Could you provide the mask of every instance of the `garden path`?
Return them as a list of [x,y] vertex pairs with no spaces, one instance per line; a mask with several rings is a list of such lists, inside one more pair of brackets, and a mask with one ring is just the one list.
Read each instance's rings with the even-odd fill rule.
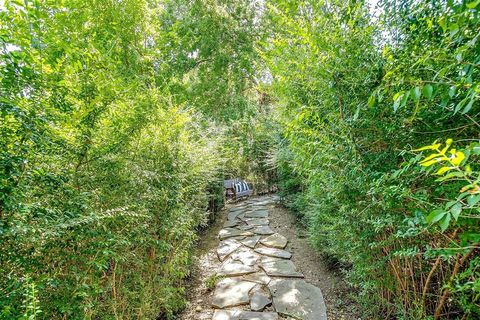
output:
[[[233,205],[221,213],[223,215],[204,237],[203,244],[210,248],[198,262],[197,281],[189,290],[195,291],[190,297],[190,304],[180,319],[219,320],[265,320],[288,319],[322,320],[327,319],[326,304],[317,281],[312,281],[312,272],[315,279],[320,275],[311,270],[313,265],[320,269],[323,267],[315,263],[315,257],[307,257],[308,261],[304,263],[305,257],[296,257],[296,250],[301,255],[308,255],[303,245],[299,243],[296,235],[291,230],[293,226],[288,226],[289,222],[284,220],[284,216],[288,215],[275,206],[279,199],[276,195],[251,198]],[[328,295],[335,295],[328,287],[333,286],[336,276],[328,273],[322,283],[327,283]],[[345,319],[344,315],[339,315],[335,309],[333,314],[329,311],[329,319]],[[294,261],[300,263],[305,274],[298,270]],[[346,319],[355,319],[350,313]]]

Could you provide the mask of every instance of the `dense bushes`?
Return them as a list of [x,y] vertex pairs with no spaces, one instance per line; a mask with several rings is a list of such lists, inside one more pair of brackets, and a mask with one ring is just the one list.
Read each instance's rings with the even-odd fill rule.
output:
[[[194,6],[179,2],[70,0],[61,2],[9,1],[0,11],[1,69],[0,208],[0,319],[152,319],[158,316],[170,317],[184,306],[182,279],[189,275],[190,256],[196,229],[207,224],[208,208],[215,210],[223,205],[223,172],[236,169],[225,167],[231,155],[220,146],[228,139],[228,114],[233,119],[242,119],[243,111],[238,105],[248,105],[241,92],[248,85],[249,73],[241,69],[237,59],[228,59],[229,48],[221,35],[226,31],[240,34],[243,27],[224,22],[216,5],[197,1]],[[204,36],[210,31],[208,41],[188,32],[193,23]],[[219,90],[208,77],[222,74],[223,87]],[[220,29],[207,29],[210,21],[218,21]],[[230,48],[246,53],[232,39]],[[213,111],[223,111],[216,119]],[[237,40],[247,47],[249,41]],[[249,15],[248,9],[237,14]]]
[[[271,95],[276,96],[283,136],[277,154],[280,182],[287,203],[295,209],[309,228],[312,241],[321,252],[343,265],[349,280],[357,289],[370,317],[412,319],[431,317],[473,319],[479,316],[479,273],[478,174],[478,62],[478,2],[387,1],[381,1],[380,17],[372,18],[367,7],[355,1],[275,1],[269,5],[268,20],[273,30],[269,40],[264,42],[262,54],[274,79],[270,87]],[[430,146],[418,151],[412,149]]]

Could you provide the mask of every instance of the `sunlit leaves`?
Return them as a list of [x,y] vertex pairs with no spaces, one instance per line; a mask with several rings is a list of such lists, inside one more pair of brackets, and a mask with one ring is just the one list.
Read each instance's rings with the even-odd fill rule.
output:
[[469,9],[474,9],[480,4],[480,0],[476,0],[476,1],[467,2],[467,4],[466,4]]
[[[475,176],[479,172],[474,172],[470,164],[466,163],[467,155],[474,153],[477,147],[476,143],[463,150],[458,150],[451,147],[453,143],[453,139],[448,139],[443,148],[441,143],[435,142],[431,145],[423,147],[413,150],[417,152],[431,150],[436,152],[420,160],[419,164],[424,167],[429,167],[439,163],[443,166],[435,171],[435,175],[441,176],[435,180],[439,182],[456,181],[463,181],[465,185],[459,190],[460,196],[454,201],[447,202],[445,209],[435,209],[426,218],[427,222],[431,224],[439,224],[443,233],[449,227],[452,216],[455,221],[458,221],[464,207],[473,208],[480,199],[480,188],[478,185],[478,177],[475,181]],[[466,203],[463,201],[466,197]]]
[[[19,319],[34,316],[26,310],[31,300],[23,284],[27,276],[40,288],[37,292],[43,318],[154,318],[160,315],[170,318],[184,306],[183,288],[178,283],[189,273],[190,253],[195,240],[195,229],[207,221],[206,209],[209,204],[218,207],[223,200],[221,186],[223,158],[219,149],[224,130],[198,112],[200,106],[209,107],[207,99],[189,98],[186,104],[178,84],[193,83],[206,90],[217,111],[234,110],[234,101],[244,101],[242,92],[247,82],[252,40],[247,33],[233,32],[244,27],[233,18],[226,25],[218,13],[210,17],[194,15],[201,10],[212,13],[206,1],[199,1],[185,13],[178,1],[169,2],[178,12],[170,11],[169,19],[158,21],[167,8],[167,2],[136,0],[120,1],[67,0],[63,1],[6,1],[0,9],[0,194],[0,265],[8,277],[0,277],[0,292],[9,292],[0,296],[0,318]],[[205,48],[207,58],[216,61],[210,65],[212,73],[187,73],[182,55],[185,42],[188,49],[194,46]],[[191,14],[191,22],[202,26],[196,35],[186,26],[182,39],[167,41],[178,29],[161,28],[182,14]],[[231,7],[231,14],[240,14],[244,7],[237,3]],[[110,280],[114,273],[123,280],[115,283]],[[169,88],[167,78],[178,85]],[[107,293],[113,290],[119,294],[115,297]],[[113,311],[120,300],[122,307]],[[226,46],[231,39],[236,45]],[[158,290],[156,295],[144,294]],[[218,28],[208,22],[217,22]]]

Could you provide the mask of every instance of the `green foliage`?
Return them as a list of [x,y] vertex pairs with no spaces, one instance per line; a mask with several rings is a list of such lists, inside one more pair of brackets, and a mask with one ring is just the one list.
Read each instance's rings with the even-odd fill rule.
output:
[[[243,121],[243,114],[255,115],[254,106],[243,92],[251,83],[252,33],[252,8],[245,3],[154,1],[67,0],[63,1],[8,1],[0,10],[0,133],[0,263],[2,270],[0,281],[0,319],[136,319],[170,318],[185,306],[182,280],[188,277],[196,230],[206,225],[213,216],[207,209],[217,210],[223,206],[223,180],[230,154],[224,153],[221,144],[229,140],[228,121]],[[239,38],[225,37],[226,33]]]
[[[477,283],[480,277],[474,256],[478,254],[479,236],[477,199],[478,159],[475,154],[478,141],[478,34],[479,20],[478,3],[473,1],[382,1],[376,18],[363,2],[347,1],[278,1],[267,1],[266,23],[273,30],[261,44],[260,54],[274,79],[269,87],[270,94],[278,98],[277,107],[282,136],[277,153],[279,184],[287,205],[293,207],[309,228],[313,244],[328,257],[340,263],[370,317],[384,319],[386,314],[402,319],[439,318],[443,317],[473,319],[479,316]],[[449,138],[446,147],[433,140]],[[434,154],[421,154],[432,149]]]
[[216,274],[215,274],[206,278],[204,282],[205,282],[205,286],[209,291],[213,290],[218,282],[222,280],[223,276],[220,276]]

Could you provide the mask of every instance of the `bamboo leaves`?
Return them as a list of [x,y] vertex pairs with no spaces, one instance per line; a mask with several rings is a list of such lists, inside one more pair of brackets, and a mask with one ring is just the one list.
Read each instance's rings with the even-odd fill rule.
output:
[[[458,150],[451,147],[453,143],[453,139],[447,139],[445,146],[441,148],[442,144],[435,141],[433,144],[416,149],[414,151],[421,151],[432,150],[437,152],[423,158],[419,162],[420,165],[427,168],[438,164],[443,166],[436,170],[434,174],[440,177],[435,180],[439,182],[458,181],[463,181],[464,185],[459,191],[460,194],[457,200],[448,202],[444,209],[436,209],[430,212],[426,218],[427,223],[432,224],[438,223],[443,233],[449,226],[452,218],[457,222],[464,208],[474,209],[473,213],[479,209],[474,207],[480,199],[480,186],[479,188],[480,176],[477,172],[472,171],[470,164],[465,163],[468,159],[467,155],[474,154],[478,144],[473,144],[463,150]],[[467,196],[467,203],[462,200]]]

